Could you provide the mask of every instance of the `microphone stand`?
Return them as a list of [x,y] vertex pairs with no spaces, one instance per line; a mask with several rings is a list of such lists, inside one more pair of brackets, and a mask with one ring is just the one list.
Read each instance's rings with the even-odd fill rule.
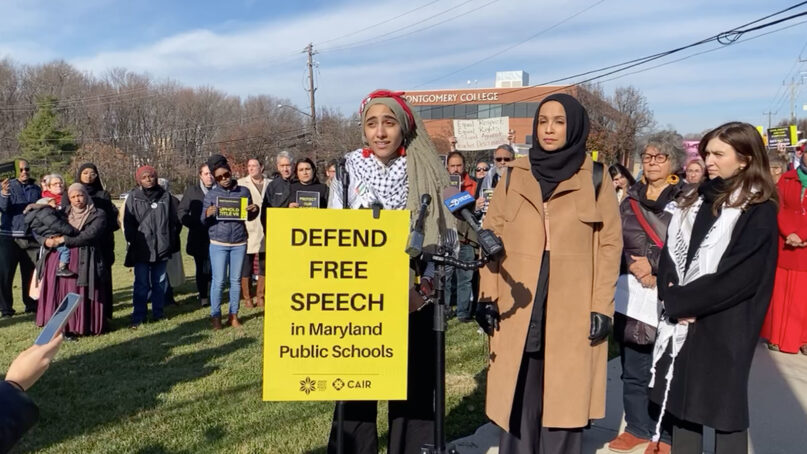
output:
[[451,251],[440,245],[437,254],[424,253],[421,257],[426,262],[431,262],[435,264],[434,295],[430,300],[434,305],[433,328],[435,336],[435,397],[434,401],[435,409],[435,421],[433,439],[433,444],[427,444],[421,447],[421,454],[460,454],[453,446],[447,446],[445,437],[445,339],[447,306],[444,297],[444,285],[446,265],[465,270],[474,270],[482,267],[491,259],[483,252],[483,258],[471,261],[462,261],[451,256]]
[[[336,414],[336,429],[337,433],[336,440],[336,445],[337,454],[344,454],[344,411],[345,401],[337,401],[335,410]],[[343,209],[350,209],[350,204],[348,198],[349,193],[350,177],[346,167],[346,158],[341,158],[338,163],[337,168],[339,179],[342,185],[342,197]]]

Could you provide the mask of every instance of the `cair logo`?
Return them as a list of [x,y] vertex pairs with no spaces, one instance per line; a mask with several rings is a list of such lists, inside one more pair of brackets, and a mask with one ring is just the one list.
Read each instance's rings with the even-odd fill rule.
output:
[[332,383],[332,387],[338,391],[346,387],[349,389],[371,389],[371,380],[355,380],[351,379],[346,382],[340,378],[336,378]]

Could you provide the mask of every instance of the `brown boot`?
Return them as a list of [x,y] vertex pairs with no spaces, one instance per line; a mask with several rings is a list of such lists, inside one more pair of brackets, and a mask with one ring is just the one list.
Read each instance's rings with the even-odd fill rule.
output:
[[255,307],[252,301],[252,298],[250,292],[250,277],[245,278],[241,277],[241,297],[243,306],[247,308],[253,308]]
[[221,316],[216,316],[212,317],[212,324],[213,330],[221,330],[222,328],[221,320]]
[[242,326],[240,322],[237,317],[237,314],[230,314],[229,317],[229,321],[231,326],[235,328],[239,328]]
[[265,280],[265,276],[259,275],[257,280],[256,293],[255,301],[257,307],[264,307]]

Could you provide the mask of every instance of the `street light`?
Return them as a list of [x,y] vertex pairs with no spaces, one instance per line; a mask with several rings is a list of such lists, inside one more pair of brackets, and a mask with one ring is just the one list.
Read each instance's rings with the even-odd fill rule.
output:
[[312,129],[315,134],[317,130],[315,117],[311,114],[303,111],[295,107],[296,106],[282,104],[278,104],[276,108],[288,108],[293,110],[308,117],[311,123]]

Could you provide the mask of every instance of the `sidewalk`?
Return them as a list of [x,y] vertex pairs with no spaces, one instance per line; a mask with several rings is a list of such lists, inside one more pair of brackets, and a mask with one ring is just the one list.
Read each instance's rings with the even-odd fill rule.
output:
[[[751,424],[749,445],[751,454],[790,454],[807,452],[807,356],[770,352],[761,342],[754,357],[749,383],[749,391]],[[605,444],[616,435],[623,424],[622,391],[620,376],[621,370],[618,358],[608,363],[608,383],[605,419],[592,422],[591,428],[584,433],[583,454],[611,453]],[[460,454],[498,454],[499,429],[495,425],[489,423],[480,427],[473,435],[454,441],[453,444]],[[713,439],[711,431],[706,431],[704,439],[706,453],[712,453]]]

